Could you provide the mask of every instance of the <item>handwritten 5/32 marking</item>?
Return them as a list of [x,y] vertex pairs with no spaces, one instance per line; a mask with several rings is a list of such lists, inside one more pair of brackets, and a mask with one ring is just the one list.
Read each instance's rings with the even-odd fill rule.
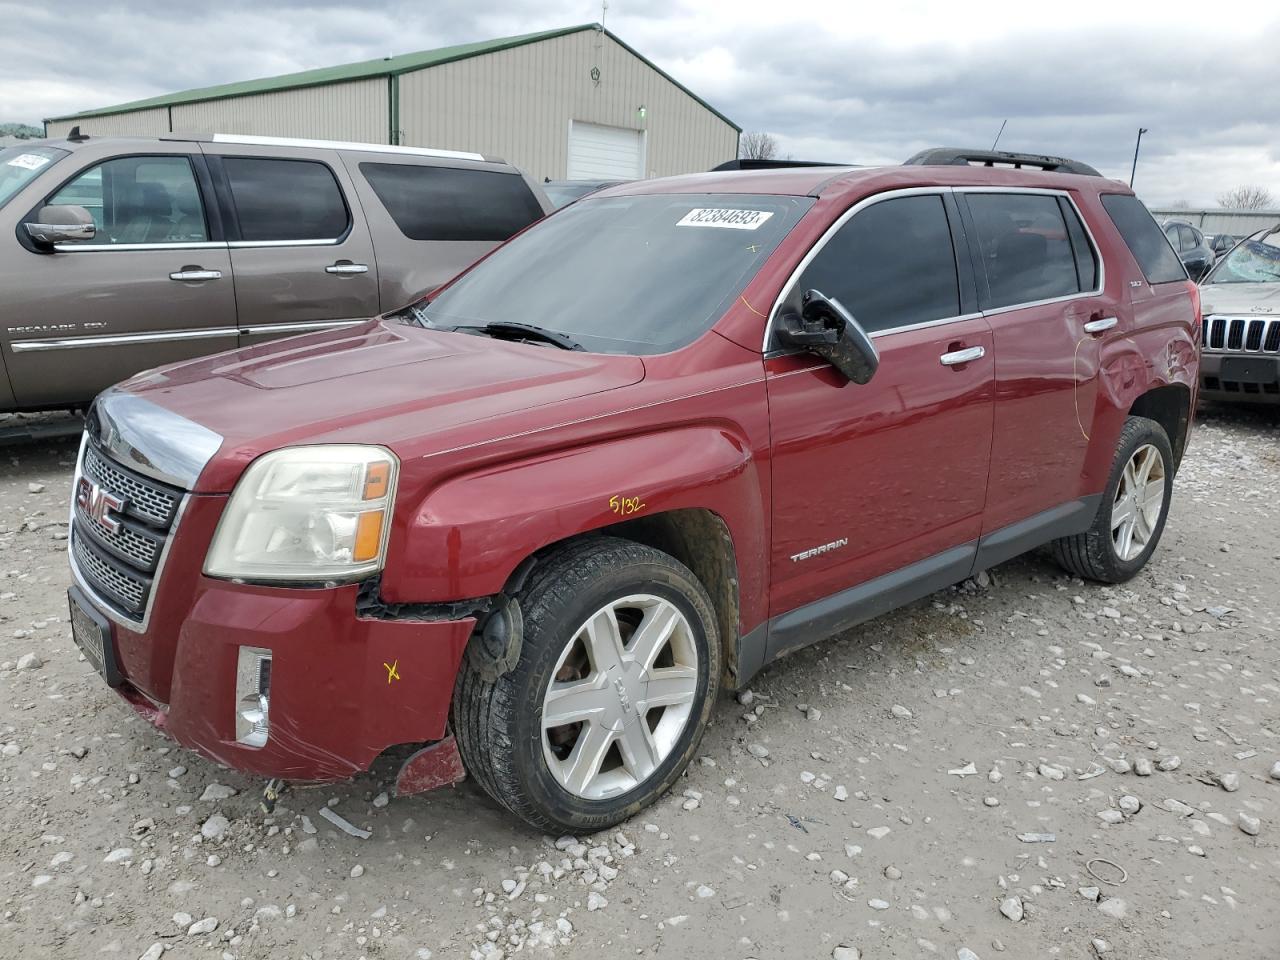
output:
[[620,517],[637,513],[644,509],[646,505],[639,497],[628,497],[615,495],[609,499],[609,509]]

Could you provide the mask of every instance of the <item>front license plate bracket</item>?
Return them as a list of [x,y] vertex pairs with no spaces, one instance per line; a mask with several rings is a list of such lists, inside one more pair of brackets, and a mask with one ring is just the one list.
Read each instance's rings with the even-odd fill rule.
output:
[[97,611],[79,588],[73,585],[68,592],[68,600],[73,641],[90,664],[112,688],[119,686],[123,680],[117,665],[109,620]]

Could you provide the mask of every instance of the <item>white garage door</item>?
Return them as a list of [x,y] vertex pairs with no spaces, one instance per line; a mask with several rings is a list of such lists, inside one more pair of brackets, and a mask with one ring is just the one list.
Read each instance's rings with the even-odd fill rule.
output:
[[567,175],[569,179],[597,180],[636,179],[643,177],[643,131],[575,121],[571,121],[569,140]]

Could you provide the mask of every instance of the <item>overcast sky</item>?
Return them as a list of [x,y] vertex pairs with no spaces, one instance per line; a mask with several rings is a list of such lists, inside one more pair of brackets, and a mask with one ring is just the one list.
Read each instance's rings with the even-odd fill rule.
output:
[[[1146,126],[1135,187],[1150,205],[1212,205],[1219,191],[1241,184],[1261,184],[1280,196],[1280,4],[1263,2],[1179,6],[1177,2],[934,3],[865,4],[810,0],[611,0],[605,25],[747,130],[768,130],[795,158],[895,164],[926,145],[989,146],[1006,117],[1001,148],[1073,156],[1127,181],[1137,127]],[[447,0],[335,2],[189,2],[0,1],[0,121],[37,122],[46,117],[189,88],[600,20],[600,4],[570,0]]]

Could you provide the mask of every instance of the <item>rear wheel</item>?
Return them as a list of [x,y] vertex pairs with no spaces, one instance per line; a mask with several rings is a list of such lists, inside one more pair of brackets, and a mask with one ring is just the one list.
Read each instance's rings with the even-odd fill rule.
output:
[[618,823],[654,801],[680,775],[692,755],[711,712],[720,669],[719,642],[709,596],[691,572],[668,554],[629,541],[595,536],[562,547],[540,560],[518,597],[523,619],[523,641],[515,668],[493,680],[479,648],[469,649],[459,676],[454,705],[454,726],[466,768],[493,798],[537,828],[592,832]]
[[1058,563],[1071,572],[1085,578],[1107,583],[1117,583],[1129,580],[1143,568],[1156,548],[1164,528],[1172,494],[1173,458],[1170,442],[1163,428],[1155,421],[1141,417],[1129,417],[1122,430],[1108,483],[1092,526],[1085,533],[1055,540],[1050,547]]

